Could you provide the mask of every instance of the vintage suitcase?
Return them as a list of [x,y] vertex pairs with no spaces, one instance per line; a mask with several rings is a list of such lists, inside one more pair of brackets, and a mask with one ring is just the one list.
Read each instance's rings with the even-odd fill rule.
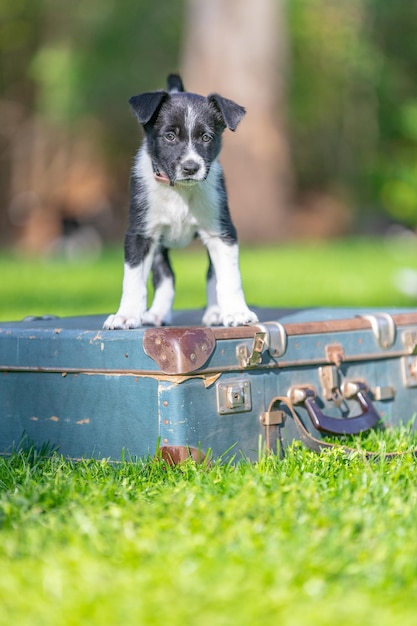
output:
[[152,456],[157,450],[166,458],[178,461],[190,455],[197,459],[209,453],[215,459],[246,458],[254,461],[262,449],[282,450],[294,439],[301,438],[309,447],[319,450],[329,434],[357,433],[376,426],[387,427],[407,423],[417,411],[417,312],[409,310],[318,309],[299,310],[257,310],[261,322],[255,326],[232,328],[206,328],[201,326],[201,311],[177,312],[174,326],[123,331],[102,331],[104,316],[64,318],[28,318],[24,322],[0,323],[0,453],[7,454],[21,445],[43,446],[72,458],[88,457],[118,460]]

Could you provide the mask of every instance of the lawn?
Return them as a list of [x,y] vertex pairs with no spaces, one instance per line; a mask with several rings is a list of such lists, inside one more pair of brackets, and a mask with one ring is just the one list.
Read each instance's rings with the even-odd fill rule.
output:
[[[417,268],[417,239],[352,239],[316,244],[283,245],[278,247],[246,248],[241,251],[241,267],[244,286],[248,302],[260,306],[414,306],[417,301],[417,284],[415,297],[403,294],[397,287],[398,273],[404,268]],[[82,260],[78,262],[52,261],[41,259],[24,259],[0,252],[0,320],[20,319],[28,314],[39,315],[48,314],[69,315],[113,312],[116,308],[120,298],[123,267],[123,253],[121,248],[107,250],[98,260]],[[203,307],[205,302],[204,279],[207,267],[206,255],[200,247],[177,251],[173,252],[173,263],[177,278],[176,308]]]
[[[259,625],[308,626],[346,625],[413,626],[416,622],[414,598],[417,592],[417,489],[415,457],[409,453],[388,462],[383,456],[369,461],[360,453],[348,457],[336,449],[316,455],[295,444],[284,460],[266,456],[253,465],[247,463],[199,466],[191,462],[170,468],[157,458],[115,465],[105,461],[68,461],[57,455],[46,459],[40,451],[28,449],[0,461],[0,624],[52,626],[141,625],[255,626]],[[413,240],[352,240],[326,244],[242,250],[241,265],[248,302],[266,306],[415,306],[415,298],[402,294],[397,287],[397,273],[404,267],[417,269],[417,254]],[[0,315],[2,320],[49,313],[68,315],[114,311],[120,294],[122,259],[120,251],[110,250],[101,259],[76,263],[23,260],[4,253],[0,258]],[[199,250],[176,253],[178,307],[204,306],[205,257]],[[404,428],[393,435],[392,445],[404,448],[415,445],[415,437]]]

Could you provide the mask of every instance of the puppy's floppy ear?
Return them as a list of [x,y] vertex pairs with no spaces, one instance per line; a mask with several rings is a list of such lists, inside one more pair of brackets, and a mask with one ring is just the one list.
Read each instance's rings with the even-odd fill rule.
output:
[[232,101],[217,94],[209,94],[208,100],[217,110],[220,113],[224,123],[230,130],[234,131],[246,112],[245,108]]
[[133,111],[139,122],[143,125],[147,124],[158,111],[163,103],[168,98],[168,93],[162,90],[142,94],[129,98],[129,103]]

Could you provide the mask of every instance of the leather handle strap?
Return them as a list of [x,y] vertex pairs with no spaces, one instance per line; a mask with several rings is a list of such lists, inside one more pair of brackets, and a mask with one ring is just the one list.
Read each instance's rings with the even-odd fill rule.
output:
[[[284,404],[288,408],[296,426],[300,439],[307,448],[319,454],[322,450],[329,449],[339,449],[343,451],[347,454],[357,453],[358,449],[336,443],[328,442],[319,439],[310,434],[299,417],[294,408],[293,404],[289,398],[285,396],[277,396],[271,400],[268,408],[268,412],[272,412],[273,408],[277,403]],[[417,448],[412,450],[384,453],[380,452],[362,451],[366,459],[376,459],[382,456],[387,459],[391,459],[409,454],[417,456]]]

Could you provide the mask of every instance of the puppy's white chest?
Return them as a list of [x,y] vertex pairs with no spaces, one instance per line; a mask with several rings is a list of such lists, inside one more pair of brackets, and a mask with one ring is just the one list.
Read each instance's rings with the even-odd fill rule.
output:
[[188,245],[194,238],[198,229],[198,221],[192,209],[192,204],[189,198],[185,197],[169,187],[165,187],[154,192],[151,196],[150,210],[148,214],[148,231],[150,236],[160,240],[165,247],[182,247]]

